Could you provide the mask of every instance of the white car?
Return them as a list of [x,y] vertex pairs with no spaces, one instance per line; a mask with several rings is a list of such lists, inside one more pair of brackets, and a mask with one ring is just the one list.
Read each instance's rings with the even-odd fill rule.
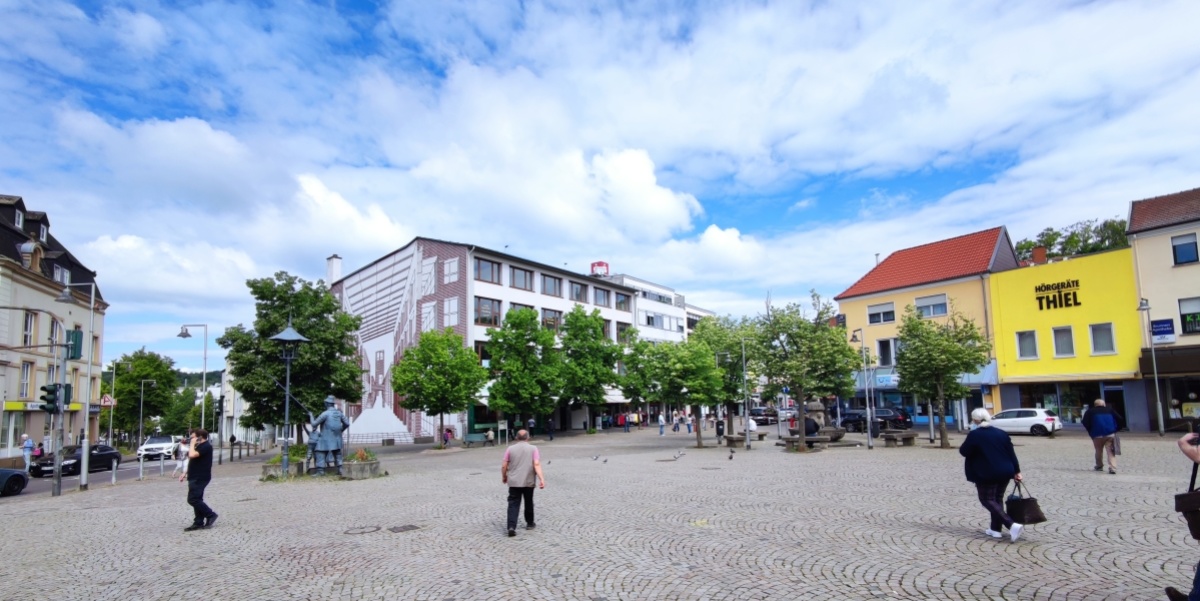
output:
[[166,435],[153,435],[147,438],[145,443],[137,449],[137,456],[141,459],[156,459],[160,457],[171,458],[175,452],[177,443],[174,437]]
[[1048,435],[1063,428],[1061,422],[1054,411],[1046,409],[1020,408],[1001,411],[992,417],[991,426],[1011,434]]

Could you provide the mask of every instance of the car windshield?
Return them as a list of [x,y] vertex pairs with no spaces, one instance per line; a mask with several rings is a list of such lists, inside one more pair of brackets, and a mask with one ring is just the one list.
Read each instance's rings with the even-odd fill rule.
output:
[[1051,410],[1045,410],[1045,414],[1052,417],[1056,417],[1057,416],[1055,412]]
[[148,439],[146,443],[147,445],[156,444],[168,444],[173,442],[172,438],[168,436],[153,436]]
[[64,455],[69,455],[79,452],[79,445],[69,445],[63,447]]

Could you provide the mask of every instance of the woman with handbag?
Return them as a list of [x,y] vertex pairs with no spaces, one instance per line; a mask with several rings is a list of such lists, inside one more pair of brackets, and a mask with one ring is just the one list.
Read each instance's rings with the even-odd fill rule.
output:
[[[1200,434],[1194,433],[1187,433],[1177,441],[1177,445],[1182,453],[1193,462],[1193,470],[1192,483],[1189,487],[1189,492],[1195,488],[1195,464],[1200,464]],[[1200,600],[1200,564],[1198,564],[1190,594],[1185,594],[1173,587],[1169,587],[1165,589],[1169,601],[1191,601]],[[1179,508],[1179,499],[1185,495],[1177,495],[1177,511]],[[1189,519],[1189,530],[1191,528],[1193,517]]]
[[1016,542],[1025,526],[1016,522],[1004,511],[1003,496],[1010,480],[1021,481],[1020,467],[1009,434],[990,426],[991,415],[984,409],[979,407],[971,412],[972,429],[959,449],[965,460],[965,472],[967,480],[975,484],[979,501],[991,516],[990,527],[983,532],[990,537],[1002,538],[1002,528],[1008,528],[1011,542]]

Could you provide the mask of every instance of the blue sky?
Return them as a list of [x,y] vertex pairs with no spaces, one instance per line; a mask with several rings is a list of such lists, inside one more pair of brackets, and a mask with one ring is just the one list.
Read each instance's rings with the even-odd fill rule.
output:
[[174,338],[182,323],[209,323],[209,367],[223,364],[215,339],[225,327],[253,320],[244,281],[283,270],[314,280],[324,277],[325,257],[338,252],[349,272],[420,235],[469,242],[584,271],[592,260],[674,287],[694,303],[724,314],[756,315],[768,293],[777,302],[805,299],[810,288],[832,297],[873,266],[875,254],[1004,224],[1016,239],[1086,219],[1125,216],[1130,201],[1200,186],[1200,47],[1194,37],[1200,2],[916,2],[912,3],[475,1],[409,2],[85,2],[0,0],[7,41],[0,48],[0,192],[23,196],[29,209],[49,212],[54,233],[95,271],[109,309],[105,358],[146,346],[199,370],[203,342]]

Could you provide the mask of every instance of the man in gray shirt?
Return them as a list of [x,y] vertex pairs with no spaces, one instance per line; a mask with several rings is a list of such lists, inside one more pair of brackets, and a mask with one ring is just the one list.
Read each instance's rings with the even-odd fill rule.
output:
[[529,443],[529,431],[522,429],[516,433],[516,443],[506,449],[501,469],[502,482],[509,486],[507,521],[507,532],[510,537],[516,536],[517,520],[523,498],[525,505],[525,513],[526,529],[533,529],[535,524],[533,498],[535,479],[538,488],[545,488],[545,482],[538,449]]

